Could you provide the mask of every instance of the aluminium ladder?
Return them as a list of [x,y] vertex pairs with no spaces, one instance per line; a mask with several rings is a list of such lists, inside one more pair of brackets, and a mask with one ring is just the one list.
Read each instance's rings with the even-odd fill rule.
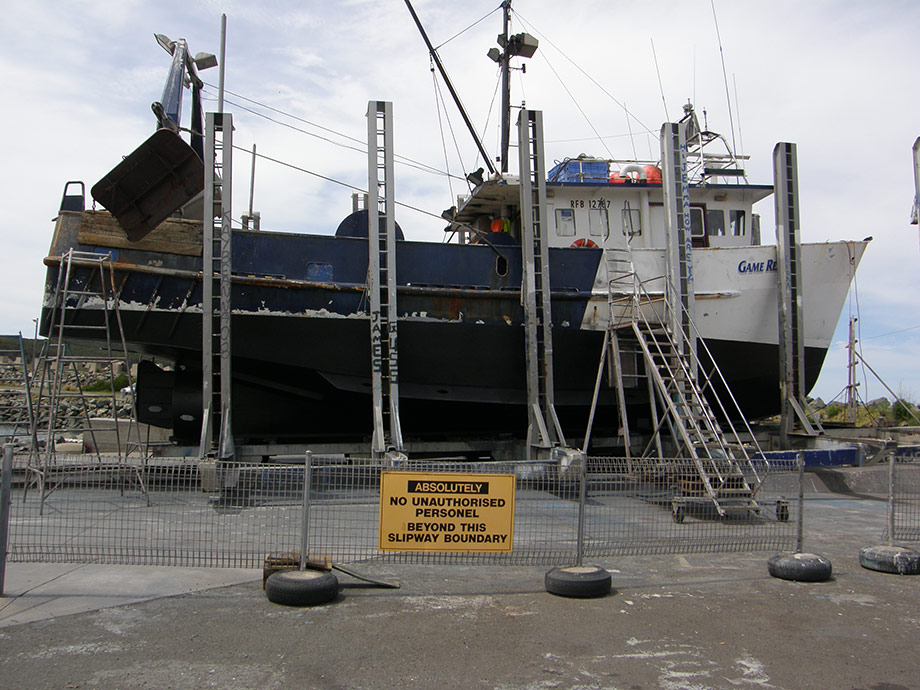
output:
[[[37,386],[26,492],[33,485],[39,489],[42,511],[46,497],[67,481],[71,470],[77,470],[86,463],[84,452],[88,450],[98,468],[106,463],[101,451],[98,425],[91,420],[92,402],[103,400],[111,407],[117,457],[114,469],[121,490],[131,483],[147,496],[141,465],[146,462],[146,448],[141,439],[137,422],[135,396],[130,393],[127,420],[120,416],[118,394],[114,383],[117,371],[130,372],[126,344],[115,285],[113,263],[109,254],[81,252],[70,249],[61,258],[57,281],[48,313],[47,337],[35,366],[33,380]],[[90,367],[100,371],[109,383],[107,395],[90,397],[84,386]],[[97,352],[76,355],[69,342],[82,337],[105,342]],[[58,451],[59,439],[78,438],[79,448],[77,454]],[[131,452],[140,453],[142,464],[128,464]],[[126,428],[122,430],[121,421],[127,421]]]
[[31,391],[31,379],[24,350],[21,331],[18,335],[17,348],[0,350],[0,387],[3,396],[0,400],[0,422],[9,428],[0,436],[2,443],[15,443],[17,438],[27,433],[31,434],[34,430],[34,418]]

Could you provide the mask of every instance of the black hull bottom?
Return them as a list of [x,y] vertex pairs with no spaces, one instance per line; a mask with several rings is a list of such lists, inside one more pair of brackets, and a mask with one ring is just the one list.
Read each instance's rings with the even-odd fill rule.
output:
[[[370,386],[368,379],[324,375],[310,369],[238,358],[234,359],[233,410],[233,433],[244,443],[309,441],[338,442],[369,442],[372,422]],[[460,400],[451,393],[454,386],[434,380],[435,368],[430,386],[417,381],[401,387],[400,414],[405,438],[430,441],[458,438],[524,438],[527,422],[522,383],[515,391],[499,388],[478,400],[462,399],[472,393],[459,385]],[[201,374],[197,362],[181,365],[176,372],[164,372],[148,362],[140,369],[138,381],[138,406],[142,421],[173,429],[177,441],[197,444],[201,420]],[[780,405],[777,346],[723,341],[706,341],[746,418],[752,420],[779,414]],[[556,381],[563,394],[557,397],[557,412],[568,442],[579,446],[584,438],[602,340],[599,334],[592,333],[580,343],[581,354],[576,352],[575,343],[556,343]],[[617,436],[618,422],[614,393],[603,381],[592,434],[596,438]],[[626,395],[630,424],[636,434],[648,433],[652,427],[645,384]],[[499,382],[507,378],[507,362],[486,357],[473,364],[476,381],[485,376]],[[805,353],[809,387],[816,379],[827,351],[808,348]],[[725,407],[734,407],[723,390],[719,393]],[[762,365],[754,373],[750,363],[757,361]],[[523,360],[513,363],[523,372]],[[347,388],[333,385],[345,381]],[[438,348],[435,339],[429,347]]]
[[[269,315],[233,316],[233,430],[241,442],[293,442],[297,441],[368,442],[372,423],[368,320],[355,318],[316,318]],[[436,440],[461,437],[524,438],[526,431],[523,328],[512,326],[408,319],[399,325],[400,415],[405,439]],[[175,363],[175,371],[163,371],[148,361],[140,368],[137,385],[138,410],[140,421],[171,429],[177,442],[198,444],[201,424],[200,315],[122,310],[121,315],[127,340],[136,351],[165,357]],[[568,441],[578,446],[584,437],[602,343],[602,333],[567,327],[553,329],[556,409]],[[778,350],[776,345],[716,340],[706,342],[747,419],[758,419],[777,414],[780,408]],[[618,421],[614,392],[603,382],[592,436],[616,436]],[[652,429],[645,382],[626,392],[631,429],[640,434]],[[805,348],[807,388],[815,383],[824,360],[826,349]],[[98,331],[81,332],[77,323],[66,326],[71,337],[88,343],[98,337]],[[734,409],[723,389],[718,392],[726,408]]]

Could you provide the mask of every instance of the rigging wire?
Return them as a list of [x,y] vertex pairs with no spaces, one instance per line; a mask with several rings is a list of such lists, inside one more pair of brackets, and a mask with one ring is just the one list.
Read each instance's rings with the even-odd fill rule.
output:
[[920,329],[920,324],[913,326],[877,335],[864,338],[868,340],[880,338],[913,330]]
[[[444,117],[451,135],[451,139],[454,145],[454,149],[462,170],[466,169],[455,132],[452,123],[442,90],[436,74],[434,65],[432,64],[431,69],[435,99],[435,106],[438,119],[440,133],[445,160],[445,164],[449,167],[448,156],[441,115],[443,109]],[[449,188],[450,198],[452,203],[455,198],[452,186],[449,183]],[[472,192],[472,185],[469,180],[461,177],[467,185],[468,190]],[[478,151],[476,159],[478,161]]]
[[715,0],[710,0],[718,43],[724,82],[731,133],[732,133],[732,151],[737,150],[735,138],[735,132],[733,120],[731,100],[729,90],[723,48],[716,13],[715,4]]
[[[353,185],[321,174],[267,155],[263,153],[255,153],[256,157],[324,180],[363,194],[368,194],[367,190],[357,187]],[[439,220],[443,220],[440,215],[425,210],[404,202],[395,201],[395,205],[412,210]],[[234,144],[233,149],[244,152],[249,155],[252,155],[252,150],[238,145]]]
[[437,50],[471,29],[483,21],[502,8],[502,4],[501,4],[492,10],[475,22],[446,40],[437,46],[436,45],[433,50]]
[[[225,99],[226,102],[244,111],[276,124],[340,147],[367,155],[366,142],[346,134],[331,129],[258,101],[225,89],[225,93],[268,110],[340,137],[347,140],[361,145],[361,148],[339,142],[271,117],[265,114],[247,107],[239,103]],[[424,163],[394,153],[394,158],[401,164],[431,174],[442,175],[449,175],[449,173]],[[207,87],[214,88],[212,84],[204,83]],[[454,176],[454,178],[462,181],[462,177]],[[205,100],[214,100],[211,96]]]
[[[486,116],[486,119],[482,131],[484,132],[488,131],[489,126],[501,85],[501,72],[500,68],[496,70],[496,79],[495,86]],[[496,150],[499,150],[501,145],[500,142],[501,136],[500,127],[496,130]],[[477,161],[478,159],[478,151],[477,153]]]
[[740,111],[740,101],[738,96],[737,85],[734,72],[732,81],[735,101],[735,107],[738,117],[738,149],[737,154],[740,159],[744,160],[744,147],[742,129],[742,119]]
[[633,157],[638,160],[638,154],[636,148],[635,139],[632,132],[629,113],[624,100],[624,112],[626,119],[627,129],[632,147],[633,151]]
[[574,105],[584,118],[588,125],[594,133],[596,138],[604,148],[607,153],[609,158],[613,159],[614,157],[612,153],[605,143],[581,106],[571,92],[556,70],[550,62],[544,53],[539,53],[541,57],[557,79],[562,87],[568,95]]
[[[595,79],[576,63],[561,49],[523,17],[518,11],[512,10],[516,17],[531,31],[536,34],[544,41],[554,48],[580,72],[599,89],[615,103],[620,107],[625,109],[625,105],[617,99]],[[633,118],[646,132],[654,135],[656,133],[641,121],[635,114],[630,112],[630,114]]]
[[433,93],[435,100],[435,106],[444,159],[445,167],[448,173],[448,183],[450,198],[452,201],[454,197],[452,183],[450,177],[450,167],[447,149],[444,134],[440,103],[440,92],[439,92],[433,59],[430,58],[430,70],[432,75],[433,87]]
[[661,96],[664,109],[664,120],[667,121],[669,116],[669,111],[667,105],[658,61],[654,43],[654,40],[650,38],[654,62]]
[[[463,161],[456,135],[454,131],[452,121],[448,115],[449,111],[440,84],[437,80],[437,76],[433,75],[436,95],[436,97],[440,102],[440,106],[443,110],[447,121],[448,129],[451,135],[451,139],[454,145],[455,152],[461,165],[461,169],[465,170],[466,168]],[[469,190],[473,190],[471,184],[464,176],[460,178],[466,183]],[[442,132],[442,145],[444,138]],[[453,200],[453,196],[451,191],[451,200]],[[445,146],[445,156],[446,154],[446,144]],[[477,161],[478,159],[478,149],[477,151]]]

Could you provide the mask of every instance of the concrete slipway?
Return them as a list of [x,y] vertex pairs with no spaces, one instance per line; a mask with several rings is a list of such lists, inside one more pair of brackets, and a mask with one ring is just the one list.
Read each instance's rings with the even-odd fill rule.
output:
[[887,513],[874,472],[839,470],[807,475],[806,550],[825,554],[834,563],[834,579],[813,585],[772,579],[765,568],[769,553],[705,554],[613,558],[599,563],[612,571],[615,593],[596,600],[561,599],[543,591],[543,567],[456,567],[365,564],[366,574],[401,582],[400,590],[370,588],[342,574],[342,592],[335,604],[294,610],[270,604],[263,596],[260,572],[173,568],[8,564],[5,599],[0,600],[0,687],[35,688],[460,688],[621,690],[731,688],[807,688],[893,690],[920,688],[920,577],[902,577],[865,570],[858,565],[858,548],[879,542]]

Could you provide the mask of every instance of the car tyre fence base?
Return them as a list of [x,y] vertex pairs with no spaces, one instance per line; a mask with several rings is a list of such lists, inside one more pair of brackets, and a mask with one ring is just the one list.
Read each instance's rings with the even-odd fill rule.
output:
[[595,566],[570,566],[555,568],[547,572],[544,579],[545,588],[547,592],[558,596],[574,598],[589,598],[605,596],[611,592],[611,575],[606,569]]
[[832,564],[826,557],[817,554],[798,552],[782,552],[773,555],[768,560],[768,571],[771,576],[780,579],[801,582],[823,582],[831,578],[832,570]]
[[906,547],[890,545],[864,546],[859,553],[859,561],[861,566],[868,569],[882,572],[903,575],[915,575],[920,574],[920,552]]
[[326,571],[306,569],[308,570],[282,570],[271,574],[265,582],[265,590],[268,600],[279,605],[294,606],[306,606],[322,604],[333,601],[338,596],[339,584],[337,577],[330,572]]

